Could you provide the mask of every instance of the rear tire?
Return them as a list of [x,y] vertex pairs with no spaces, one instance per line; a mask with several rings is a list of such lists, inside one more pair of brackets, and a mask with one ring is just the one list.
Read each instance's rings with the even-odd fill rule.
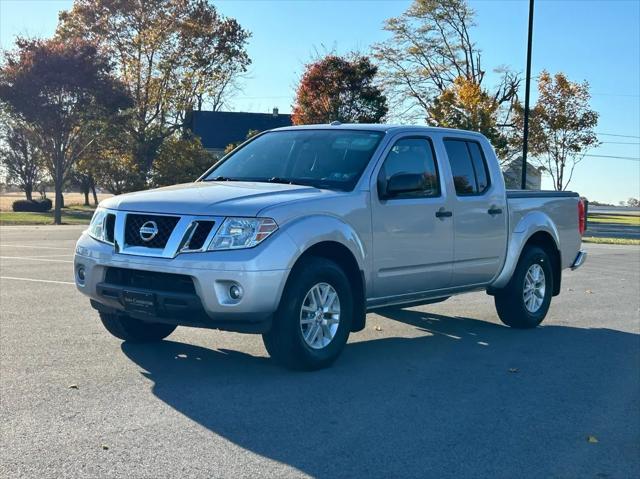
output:
[[[341,353],[346,343],[350,332],[353,315],[353,301],[348,279],[343,270],[334,262],[325,258],[309,257],[297,264],[288,279],[278,310],[275,315],[271,330],[262,336],[265,347],[272,358],[282,365],[290,369],[307,370],[316,370],[330,366]],[[323,301],[314,295],[326,296]]]
[[100,318],[105,328],[114,336],[125,341],[132,342],[150,342],[159,341],[167,337],[175,330],[177,326],[167,324],[142,321],[123,314],[100,313]]
[[537,327],[545,318],[549,308],[554,287],[552,266],[550,258],[544,249],[536,246],[529,246],[524,249],[511,279],[505,288],[496,292],[494,298],[496,309],[502,322],[511,327],[521,329],[528,329]]

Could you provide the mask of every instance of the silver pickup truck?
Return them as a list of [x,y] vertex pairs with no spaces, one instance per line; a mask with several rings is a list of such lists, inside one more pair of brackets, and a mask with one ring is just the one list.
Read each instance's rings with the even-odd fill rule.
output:
[[262,334],[268,354],[289,368],[314,369],[329,366],[343,350],[350,333],[364,329],[367,312],[384,307],[401,307],[438,302],[458,293],[483,290],[494,297],[498,315],[505,324],[517,328],[535,328],[546,316],[552,297],[560,293],[562,269],[580,267],[586,256],[580,249],[585,223],[585,207],[576,193],[567,192],[506,191],[499,164],[487,139],[478,133],[435,128],[379,125],[332,125],[285,128],[262,133],[237,148],[193,183],[113,197],[101,203],[88,228],[77,243],[74,265],[77,288],[89,297],[108,332],[125,341],[156,341],[167,337],[178,325]]

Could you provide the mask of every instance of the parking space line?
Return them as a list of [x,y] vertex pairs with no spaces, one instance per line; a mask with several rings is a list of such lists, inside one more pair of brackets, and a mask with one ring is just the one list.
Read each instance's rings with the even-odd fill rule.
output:
[[32,256],[27,256],[30,258],[61,258],[59,257],[73,258],[73,254],[71,253],[57,254],[48,254],[46,253],[44,254]]
[[50,259],[42,258],[30,257],[12,256],[0,256],[0,259],[15,259],[29,261],[53,262],[66,263],[73,263],[73,261],[71,260]]
[[51,249],[56,250],[73,251],[73,247],[67,248],[60,247],[40,246],[21,245],[17,244],[8,244],[0,243],[0,248],[5,247],[27,248],[36,249]]
[[55,284],[76,285],[75,284],[74,282],[59,281],[53,280],[36,279],[6,276],[0,276],[0,279],[13,280],[32,282],[52,283]]

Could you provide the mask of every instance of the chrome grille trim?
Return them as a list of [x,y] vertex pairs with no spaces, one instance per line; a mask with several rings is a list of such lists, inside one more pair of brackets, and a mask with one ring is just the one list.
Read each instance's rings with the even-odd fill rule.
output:
[[[180,253],[199,252],[205,251],[212,240],[219,223],[211,219],[205,219],[199,218],[191,223],[188,229],[188,233],[185,236],[184,246],[180,249]],[[199,228],[207,228],[201,224],[206,222],[212,224],[200,247],[196,248],[192,247],[191,243],[194,237],[200,231]]]
[[[189,253],[204,252],[223,221],[225,217],[211,216],[184,215],[131,211],[123,211],[109,210],[109,212],[115,214],[114,249],[116,253],[126,255],[165,258],[173,258],[180,254]],[[125,239],[126,218],[128,214],[156,216],[171,216],[178,217],[179,219],[167,241],[164,248],[152,248],[144,246],[135,246],[127,245]],[[214,223],[208,235],[201,248],[196,250],[186,249],[187,242],[195,231],[195,224],[199,221],[210,221]]]

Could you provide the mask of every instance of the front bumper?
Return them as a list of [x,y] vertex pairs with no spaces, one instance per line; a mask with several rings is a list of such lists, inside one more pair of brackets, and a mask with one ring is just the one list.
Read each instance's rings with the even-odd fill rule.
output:
[[[77,243],[74,264],[75,280],[78,290],[89,297],[94,308],[107,313],[124,313],[126,303],[123,296],[126,292],[153,294],[156,305],[152,313],[126,309],[127,314],[144,320],[190,326],[244,332],[266,332],[270,327],[272,315],[276,310],[290,270],[285,259],[295,256],[295,246],[287,235],[278,235],[255,248],[243,250],[182,254],[172,258],[162,258],[117,254],[111,245],[99,242],[84,233]],[[159,289],[152,286],[141,288],[135,285],[115,284],[107,279],[107,272],[113,268],[184,276],[192,279],[193,291],[173,290],[170,285]],[[242,298],[231,298],[230,289],[231,285],[240,285]]]

